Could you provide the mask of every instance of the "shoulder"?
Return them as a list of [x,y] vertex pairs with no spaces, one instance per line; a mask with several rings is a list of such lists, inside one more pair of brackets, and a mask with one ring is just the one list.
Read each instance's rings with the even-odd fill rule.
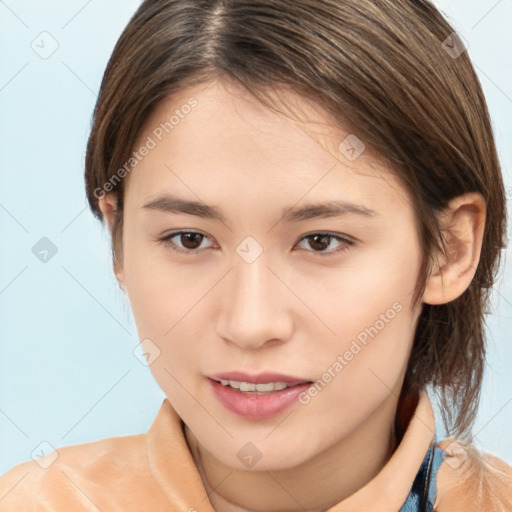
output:
[[502,460],[490,454],[480,452],[474,445],[455,439],[446,439],[437,444],[443,451],[443,461],[437,473],[437,497],[435,507],[436,512],[480,511],[485,512],[510,512],[512,508],[512,467]]
[[[96,507],[107,510],[112,504],[106,499],[113,499],[111,491],[115,493],[117,505],[124,493],[128,495],[138,475],[143,476],[149,474],[148,467],[145,434],[132,435],[106,438],[101,440],[58,448],[45,456],[16,465],[0,477],[0,512],[18,510],[26,512],[48,510],[55,512],[62,510],[96,510]],[[70,508],[70,504],[81,504],[83,508]]]

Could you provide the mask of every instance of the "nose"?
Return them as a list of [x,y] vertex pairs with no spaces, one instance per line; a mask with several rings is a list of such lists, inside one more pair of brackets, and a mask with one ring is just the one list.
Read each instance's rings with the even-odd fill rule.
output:
[[292,302],[297,300],[285,284],[286,279],[279,275],[279,270],[272,268],[272,264],[264,251],[255,261],[249,263],[238,257],[234,260],[234,267],[223,284],[224,288],[218,327],[218,335],[227,342],[244,349],[256,349],[266,344],[286,341],[291,337],[293,330]]

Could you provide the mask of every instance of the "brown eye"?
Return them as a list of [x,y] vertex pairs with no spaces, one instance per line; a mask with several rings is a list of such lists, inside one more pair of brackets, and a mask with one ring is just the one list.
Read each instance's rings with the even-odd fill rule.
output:
[[190,233],[184,233],[180,234],[180,241],[185,248],[193,250],[198,248],[204,236],[198,233],[192,232]]
[[202,242],[209,237],[198,232],[188,231],[178,232],[172,233],[160,239],[160,241],[164,242],[170,246],[175,251],[193,254],[199,251]]
[[[330,256],[348,250],[355,243],[341,236],[328,233],[313,233],[303,237],[300,242],[306,241],[308,246],[314,250],[309,252],[316,253],[321,256]],[[338,248],[333,250],[326,250],[333,240],[338,241]]]
[[328,235],[313,235],[308,237],[309,243],[311,247],[317,250],[321,251],[326,249],[329,245],[329,243],[332,237]]

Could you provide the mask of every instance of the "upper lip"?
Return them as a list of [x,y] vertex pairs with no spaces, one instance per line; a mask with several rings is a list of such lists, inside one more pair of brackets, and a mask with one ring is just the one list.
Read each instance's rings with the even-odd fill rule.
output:
[[291,384],[298,384],[313,381],[299,377],[270,372],[265,372],[258,374],[252,374],[254,375],[239,371],[232,371],[210,375],[209,378],[217,381],[224,380],[232,380],[237,381],[257,384],[275,382],[283,382]]

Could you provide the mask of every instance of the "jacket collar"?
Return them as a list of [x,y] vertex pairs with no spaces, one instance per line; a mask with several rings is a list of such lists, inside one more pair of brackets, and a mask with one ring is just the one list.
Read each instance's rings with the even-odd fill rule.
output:
[[[387,463],[373,479],[352,495],[330,508],[325,512],[347,512],[357,510],[365,510],[365,512],[398,511],[407,498],[431,442],[435,435],[435,420],[430,400],[426,391],[421,391],[418,402],[403,437],[395,451]],[[146,435],[149,466],[155,480],[163,490],[174,507],[180,510],[199,510],[203,512],[215,512],[211,504],[187,442],[183,428],[183,422],[166,397],[157,415]]]

